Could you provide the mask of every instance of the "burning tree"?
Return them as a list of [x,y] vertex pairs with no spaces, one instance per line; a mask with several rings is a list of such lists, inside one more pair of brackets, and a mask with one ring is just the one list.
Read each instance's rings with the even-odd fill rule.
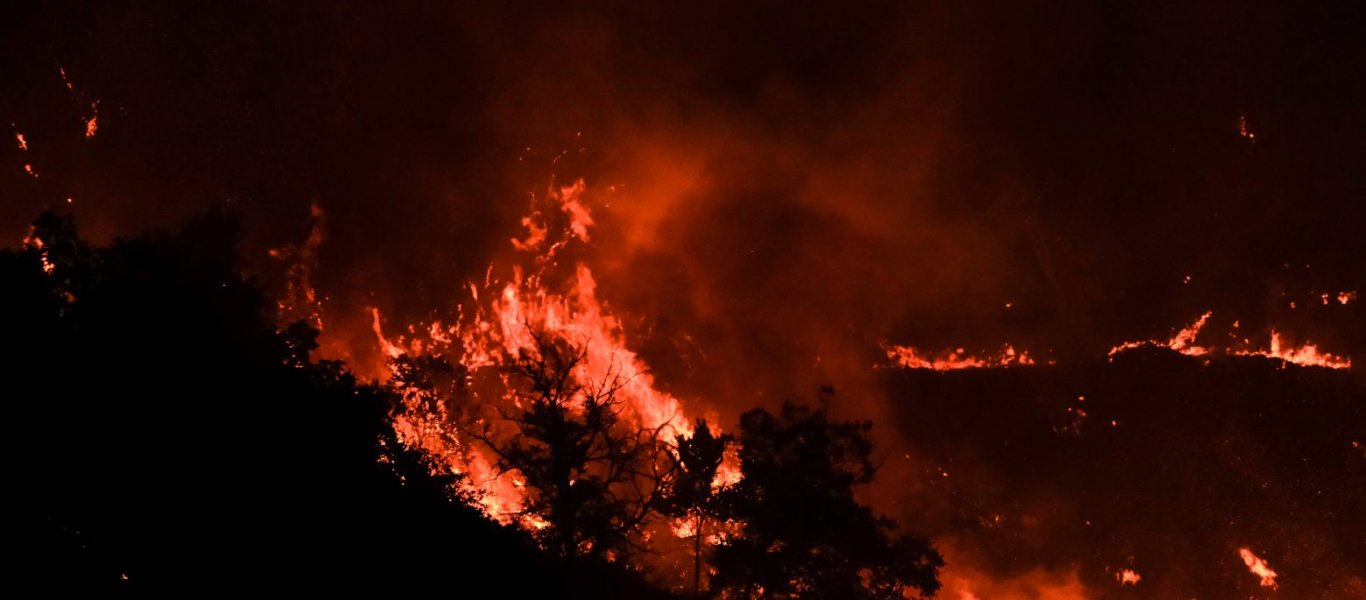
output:
[[705,534],[705,525],[709,519],[725,517],[715,485],[718,470],[723,460],[726,448],[734,439],[730,434],[714,435],[705,420],[699,420],[693,435],[689,437],[681,435],[675,437],[677,449],[678,469],[670,490],[661,504],[661,511],[667,515],[688,520],[694,544],[693,588],[695,596],[701,594],[702,545]]
[[854,499],[853,486],[871,482],[875,470],[870,460],[870,423],[830,422],[823,411],[787,404],[778,416],[759,408],[743,414],[740,425],[742,479],[720,496],[728,516],[742,523],[741,531],[723,542],[715,552],[715,591],[724,590],[730,597],[769,598],[773,597],[903,599],[911,589],[930,595],[938,589],[937,572],[945,561],[925,539],[896,534],[894,521],[876,515]]
[[655,509],[674,472],[674,462],[666,445],[658,441],[660,429],[632,428],[619,419],[624,406],[617,394],[628,382],[617,374],[600,381],[587,380],[579,371],[587,353],[584,348],[540,332],[532,332],[534,348],[522,351],[508,370],[516,382],[512,387],[512,410],[497,408],[501,422],[482,421],[482,429],[467,433],[496,454],[498,470],[518,473],[527,492],[521,509],[544,547],[566,557],[579,556],[614,560],[633,554],[638,547],[636,535]]

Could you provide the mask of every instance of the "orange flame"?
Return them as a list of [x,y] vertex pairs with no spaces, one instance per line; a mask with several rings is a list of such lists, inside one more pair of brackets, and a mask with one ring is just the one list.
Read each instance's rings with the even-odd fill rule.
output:
[[1195,344],[1196,338],[1212,314],[1212,310],[1205,313],[1189,326],[1178,331],[1170,338],[1166,340],[1149,340],[1125,342],[1111,348],[1107,356],[1112,357],[1122,352],[1141,347],[1165,347],[1189,356],[1200,356],[1208,353],[1210,349]]
[[1260,585],[1263,587],[1269,587],[1274,589],[1278,587],[1276,580],[1277,574],[1264,560],[1258,557],[1248,548],[1244,547],[1239,549],[1239,554],[1245,564],[1251,573],[1260,577]]
[[[671,442],[675,435],[690,436],[694,430],[678,399],[657,389],[647,364],[628,346],[622,323],[600,302],[592,270],[580,261],[557,280],[550,269],[557,266],[556,255],[572,241],[587,242],[594,220],[582,197],[587,187],[581,179],[569,186],[551,187],[543,197],[557,209],[549,214],[535,212],[521,220],[527,235],[509,240],[515,252],[530,254],[529,265],[512,265],[507,280],[500,281],[492,264],[482,285],[470,282],[468,300],[457,307],[457,317],[450,326],[435,322],[423,327],[408,327],[409,336],[386,337],[382,329],[380,310],[371,308],[372,328],[383,353],[391,359],[410,354],[453,357],[469,372],[469,380],[488,380],[502,387],[483,397],[487,401],[511,397],[504,369],[522,353],[536,350],[535,330],[580,346],[586,354],[574,376],[584,383],[618,379],[623,385],[615,394],[625,408],[622,417],[635,427],[657,431],[660,439]],[[499,472],[495,460],[481,444],[463,442],[460,431],[449,422],[445,405],[432,407],[415,402],[395,418],[395,427],[405,444],[426,450],[453,472],[464,473],[483,510],[492,518],[534,529],[546,526],[537,516],[519,512],[525,497],[524,483],[516,472]],[[715,486],[727,485],[739,479],[738,457],[731,453],[718,470]]]
[[[1315,344],[1305,343],[1297,347],[1291,347],[1284,343],[1281,334],[1273,329],[1270,333],[1270,349],[1236,349],[1225,348],[1217,349],[1220,354],[1235,356],[1259,356],[1307,367],[1318,367],[1334,369],[1346,369],[1351,367],[1351,359],[1320,351]],[[1213,348],[1197,344],[1196,339],[1213,312],[1207,312],[1189,326],[1180,330],[1167,340],[1149,340],[1124,342],[1111,348],[1108,354],[1112,360],[1115,355],[1133,349],[1143,347],[1164,347],[1189,356],[1205,356],[1217,351]],[[1235,320],[1233,327],[1238,329],[1239,323]]]
[[1121,585],[1136,585],[1142,578],[1140,574],[1133,570],[1126,568],[1116,573],[1116,579],[1119,581]]
[[980,368],[997,368],[1015,366],[1034,365],[1035,361],[1025,352],[1017,352],[1012,346],[1007,344],[996,355],[983,357],[970,355],[962,347],[934,356],[907,345],[883,345],[887,355],[897,366],[913,369],[928,369],[940,371]]
[[93,138],[97,132],[98,126],[98,110],[99,100],[91,103],[91,108],[92,112],[90,117],[85,120],[86,127],[85,134],[86,138]]
[[1279,333],[1274,330],[1271,333],[1270,348],[1266,350],[1253,350],[1241,351],[1234,353],[1241,356],[1260,356],[1280,360],[1286,363],[1291,363],[1303,366],[1311,366],[1335,369],[1346,369],[1351,367],[1350,359],[1319,351],[1316,345],[1307,343],[1295,348],[1285,346]]

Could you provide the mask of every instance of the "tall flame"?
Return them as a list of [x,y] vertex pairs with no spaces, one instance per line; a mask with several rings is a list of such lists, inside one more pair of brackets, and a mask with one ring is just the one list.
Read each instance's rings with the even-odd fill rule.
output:
[[[453,325],[435,322],[422,327],[408,327],[408,335],[384,336],[381,311],[372,308],[372,327],[384,354],[392,359],[404,356],[434,356],[455,360],[468,372],[467,380],[475,385],[476,402],[508,400],[512,393],[504,371],[520,354],[536,351],[535,330],[571,343],[583,349],[584,357],[574,376],[582,383],[620,380],[616,396],[625,406],[621,418],[634,427],[656,431],[660,439],[670,442],[675,435],[691,436],[693,428],[678,398],[657,389],[647,364],[629,347],[621,321],[600,301],[591,267],[575,260],[567,273],[559,267],[561,254],[570,244],[587,241],[594,222],[584,200],[585,183],[579,180],[568,186],[551,186],[542,199],[556,209],[548,214],[534,212],[521,220],[527,235],[510,241],[517,260],[508,268],[490,267],[482,284],[470,282],[468,299],[459,306]],[[536,516],[519,513],[526,492],[519,474],[499,471],[495,457],[480,444],[468,443],[448,415],[452,406],[422,404],[414,398],[395,420],[395,427],[404,443],[426,450],[453,472],[465,474],[472,489],[488,516],[532,528],[545,526]],[[739,474],[734,460],[723,463],[717,482],[733,482]]]

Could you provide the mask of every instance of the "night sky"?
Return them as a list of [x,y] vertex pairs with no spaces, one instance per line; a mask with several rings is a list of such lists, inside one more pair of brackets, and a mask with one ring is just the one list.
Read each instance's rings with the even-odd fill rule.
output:
[[[247,223],[246,257],[255,276],[283,295],[287,266],[267,252],[308,238],[315,204],[326,218],[312,282],[323,299],[324,349],[369,376],[380,372],[369,307],[381,309],[388,329],[450,317],[469,283],[507,255],[521,217],[545,188],[583,178],[598,227],[582,258],[662,388],[724,417],[833,386],[836,414],[875,420],[887,458],[875,499],[881,508],[933,537],[978,578],[978,598],[1078,597],[1366,597],[1366,456],[1349,442],[1366,443],[1366,388],[1359,372],[1288,368],[1253,359],[1140,356],[1108,363],[1106,350],[1125,340],[1164,338],[1212,310],[1206,343],[1249,337],[1264,345],[1271,331],[1366,364],[1366,311],[1336,295],[1366,289],[1366,5],[1346,1],[1303,6],[1119,3],[1002,7],[995,3],[592,3],[575,8],[495,3],[20,3],[3,9],[0,34],[0,235],[16,246],[43,209],[73,213],[84,234],[99,242],[178,224],[216,204],[238,210]],[[924,373],[887,369],[881,343],[981,352],[1012,343],[1042,364],[1019,371]],[[1239,545],[1253,545],[1283,574],[1278,592],[1260,588],[1236,555]],[[1078,395],[1093,403],[1089,423],[1071,430]],[[1148,589],[1116,582],[1116,568],[1136,568]],[[1106,424],[1134,424],[1117,439]]]

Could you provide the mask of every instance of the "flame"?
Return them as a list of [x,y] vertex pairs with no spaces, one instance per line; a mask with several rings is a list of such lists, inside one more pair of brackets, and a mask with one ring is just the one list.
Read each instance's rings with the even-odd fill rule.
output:
[[1148,340],[1124,342],[1111,348],[1107,355],[1111,357],[1128,350],[1146,346],[1155,347],[1165,347],[1189,356],[1201,356],[1208,353],[1210,349],[1195,344],[1196,338],[1212,314],[1212,311],[1207,311],[1192,324],[1178,331],[1170,338],[1166,340]]
[[1120,585],[1136,585],[1142,578],[1140,574],[1133,570],[1125,568],[1116,573],[1116,578],[1120,583]]
[[28,151],[28,146],[25,136],[20,132],[16,131],[15,136],[19,149],[23,151]]
[[1003,346],[1000,352],[995,355],[983,357],[970,355],[962,347],[934,356],[907,345],[883,345],[887,355],[897,366],[913,369],[928,369],[940,371],[980,368],[997,368],[1013,366],[1034,365],[1035,361],[1025,352],[1018,352],[1009,344]]
[[91,116],[85,120],[86,127],[85,134],[86,138],[93,138],[97,132],[98,126],[98,109],[99,101],[97,100],[91,103]]
[[1350,359],[1319,351],[1316,345],[1310,343],[1306,343],[1298,347],[1286,347],[1279,333],[1272,329],[1269,350],[1251,350],[1239,351],[1234,354],[1242,356],[1260,356],[1280,360],[1285,363],[1334,369],[1346,369],[1351,367]]
[[370,310],[372,317],[372,329],[378,341],[382,352],[390,358],[397,358],[405,354],[404,350],[399,346],[391,342],[384,335],[382,330],[380,310],[371,306]]
[[[1250,349],[1214,348],[1197,344],[1196,339],[1213,313],[1206,312],[1189,326],[1176,332],[1169,340],[1149,340],[1124,342],[1111,348],[1108,354],[1112,360],[1115,355],[1133,349],[1143,347],[1164,347],[1189,356],[1205,356],[1216,352],[1228,356],[1259,356],[1307,367],[1319,367],[1333,369],[1348,369],[1351,365],[1351,359],[1319,351],[1316,345],[1307,342],[1297,347],[1291,347],[1285,344],[1280,333],[1272,329],[1270,335],[1270,349]],[[1239,327],[1239,321],[1232,324],[1235,329]]]
[[1263,587],[1269,587],[1274,589],[1278,587],[1276,580],[1277,574],[1264,560],[1256,556],[1249,548],[1244,547],[1239,549],[1239,554],[1245,564],[1251,573],[1260,577],[1260,585]]
[[38,250],[41,266],[44,273],[50,274],[54,272],[56,266],[49,260],[48,251],[43,240],[37,235],[35,229],[30,226],[30,232],[22,239],[21,246]]
[[[647,364],[629,347],[622,323],[597,297],[597,284],[591,269],[580,261],[562,268],[557,255],[573,242],[588,242],[594,221],[584,201],[585,183],[581,179],[568,186],[551,186],[542,197],[556,210],[534,212],[521,220],[526,236],[510,239],[516,261],[509,268],[490,265],[483,283],[468,283],[469,298],[458,306],[451,325],[438,322],[407,328],[408,335],[385,336],[380,311],[371,307],[372,329],[384,354],[390,358],[425,355],[454,359],[467,370],[467,381],[478,387],[476,404],[509,400],[512,393],[504,369],[521,354],[536,350],[535,330],[582,347],[585,356],[574,376],[582,383],[619,380],[623,386],[615,392],[625,409],[620,417],[634,427],[657,432],[659,439],[671,442],[676,435],[692,436],[693,428],[678,399],[657,389]],[[491,452],[478,443],[468,442],[450,418],[450,406],[418,402],[416,397],[409,397],[401,414],[395,416],[395,428],[404,443],[427,451],[452,472],[466,474],[467,484],[486,514],[495,519],[533,529],[547,526],[538,516],[520,512],[526,492],[517,472],[500,471]],[[728,485],[740,479],[738,455],[730,452],[718,470],[714,486]]]
[[1255,133],[1249,130],[1247,124],[1246,116],[1239,116],[1239,134],[1250,142],[1255,143],[1256,141],[1256,137]]

